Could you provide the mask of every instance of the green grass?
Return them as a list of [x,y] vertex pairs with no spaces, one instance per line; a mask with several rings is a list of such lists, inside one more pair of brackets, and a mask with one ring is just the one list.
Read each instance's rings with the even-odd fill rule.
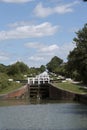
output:
[[9,85],[9,86],[0,90],[0,94],[5,94],[15,90],[23,86],[21,85],[23,84],[19,83],[20,84],[13,82],[10,84]]
[[59,88],[63,89],[67,91],[69,91],[80,94],[87,94],[87,90],[82,87],[83,86],[78,84],[78,85],[71,83],[67,82],[65,83],[56,83],[52,84]]

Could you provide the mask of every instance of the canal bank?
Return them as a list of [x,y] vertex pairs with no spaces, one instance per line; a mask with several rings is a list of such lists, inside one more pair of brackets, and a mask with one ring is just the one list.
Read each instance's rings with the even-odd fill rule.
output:
[[49,97],[50,99],[61,100],[68,100],[75,101],[80,103],[84,103],[87,104],[87,94],[81,94],[66,90],[63,89],[53,84],[49,84]]
[[27,91],[28,93],[28,89],[27,85],[26,85],[22,86],[22,87],[10,92],[6,94],[2,94],[0,95],[0,99],[7,99],[5,100],[10,99],[23,99],[27,98],[28,94]]
[[0,99],[40,99],[38,100],[42,99],[43,101],[43,99],[56,100],[74,101],[87,104],[87,94],[80,94],[69,91],[63,90],[65,89],[59,88],[59,87],[55,85],[50,83],[51,84],[46,83],[45,84],[35,85],[31,85],[27,84],[19,89],[16,90],[7,94],[0,95]]

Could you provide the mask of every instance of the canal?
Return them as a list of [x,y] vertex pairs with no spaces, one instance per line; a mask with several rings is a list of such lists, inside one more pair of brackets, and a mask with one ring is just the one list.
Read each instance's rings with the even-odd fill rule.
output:
[[44,101],[42,102],[38,100],[39,101],[33,101],[33,103],[31,103],[28,101],[22,101],[24,100],[18,101],[13,100],[9,101],[1,101],[0,104],[0,130],[87,130],[87,105],[75,103],[76,102],[52,101]]

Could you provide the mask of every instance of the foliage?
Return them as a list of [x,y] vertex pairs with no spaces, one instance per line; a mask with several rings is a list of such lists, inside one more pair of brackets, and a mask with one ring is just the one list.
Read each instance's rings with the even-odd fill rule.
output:
[[22,62],[16,62],[16,63],[8,66],[7,70],[7,74],[12,77],[16,79],[23,79],[23,75],[28,73],[29,71],[29,67],[25,64]]
[[[40,73],[44,71],[45,70],[45,66],[43,65],[40,66],[40,68],[36,68],[34,67],[30,68],[25,64],[22,62],[17,62],[14,64],[6,66],[2,64],[0,64],[0,94],[3,93],[8,92],[12,90],[16,89],[21,86],[23,85],[21,84],[17,84],[19,83],[14,82],[16,80],[24,80],[24,75],[33,76],[35,76]],[[13,80],[15,80],[11,82],[10,82],[7,80],[12,78]]]
[[75,70],[75,71],[72,72],[71,78],[75,81],[81,81],[81,77],[79,73]]
[[0,64],[0,73],[5,73],[6,71],[6,66],[2,64]]
[[35,76],[45,71],[45,66],[43,65],[41,65],[40,68],[31,67],[29,70],[28,76],[32,76],[30,77]]
[[82,81],[87,84],[87,24],[85,24],[83,28],[76,33],[77,37],[72,40],[75,42],[76,46],[72,52],[71,51],[68,57],[68,63],[67,66],[68,64],[68,69],[71,73],[72,76],[72,72],[75,71],[78,73]]
[[5,86],[4,88],[0,89],[0,94],[3,94],[8,93],[17,89],[21,87],[23,85],[21,83],[11,82],[8,81],[8,86],[7,87]]
[[85,2],[87,2],[87,0],[82,0]]
[[38,73],[38,68],[32,67],[29,69],[28,75],[29,77],[33,77],[37,75]]
[[55,73],[59,75],[61,75],[67,77],[66,64],[67,63],[64,63],[62,64],[55,69]]
[[3,73],[0,73],[0,94],[2,94],[6,92],[12,91],[16,89],[19,89],[17,88],[22,86],[22,84],[21,83],[17,83],[12,81],[13,82],[8,81],[9,78],[7,74]]
[[45,67],[46,66],[42,65],[40,67],[40,72],[44,72],[45,71]]
[[55,55],[47,65],[46,65],[49,72],[55,72],[56,73],[57,72],[59,68],[58,68],[63,62],[63,60],[56,56]]
[[1,73],[0,74],[0,91],[5,88],[8,87],[9,83],[8,81],[8,77],[7,74]]
[[18,73],[23,73],[24,74],[28,72],[29,70],[28,66],[26,65],[22,62],[16,62],[16,63],[9,66],[8,69],[8,74],[10,75],[14,75]]

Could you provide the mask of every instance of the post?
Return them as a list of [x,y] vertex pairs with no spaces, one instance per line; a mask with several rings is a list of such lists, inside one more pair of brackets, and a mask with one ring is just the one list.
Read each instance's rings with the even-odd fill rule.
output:
[[45,82],[45,80],[43,76],[43,85]]
[[35,78],[33,78],[33,85],[35,82]]
[[30,78],[28,78],[28,84],[30,84]]
[[50,83],[50,78],[48,78],[48,83]]
[[40,78],[38,78],[38,84],[40,84]]

